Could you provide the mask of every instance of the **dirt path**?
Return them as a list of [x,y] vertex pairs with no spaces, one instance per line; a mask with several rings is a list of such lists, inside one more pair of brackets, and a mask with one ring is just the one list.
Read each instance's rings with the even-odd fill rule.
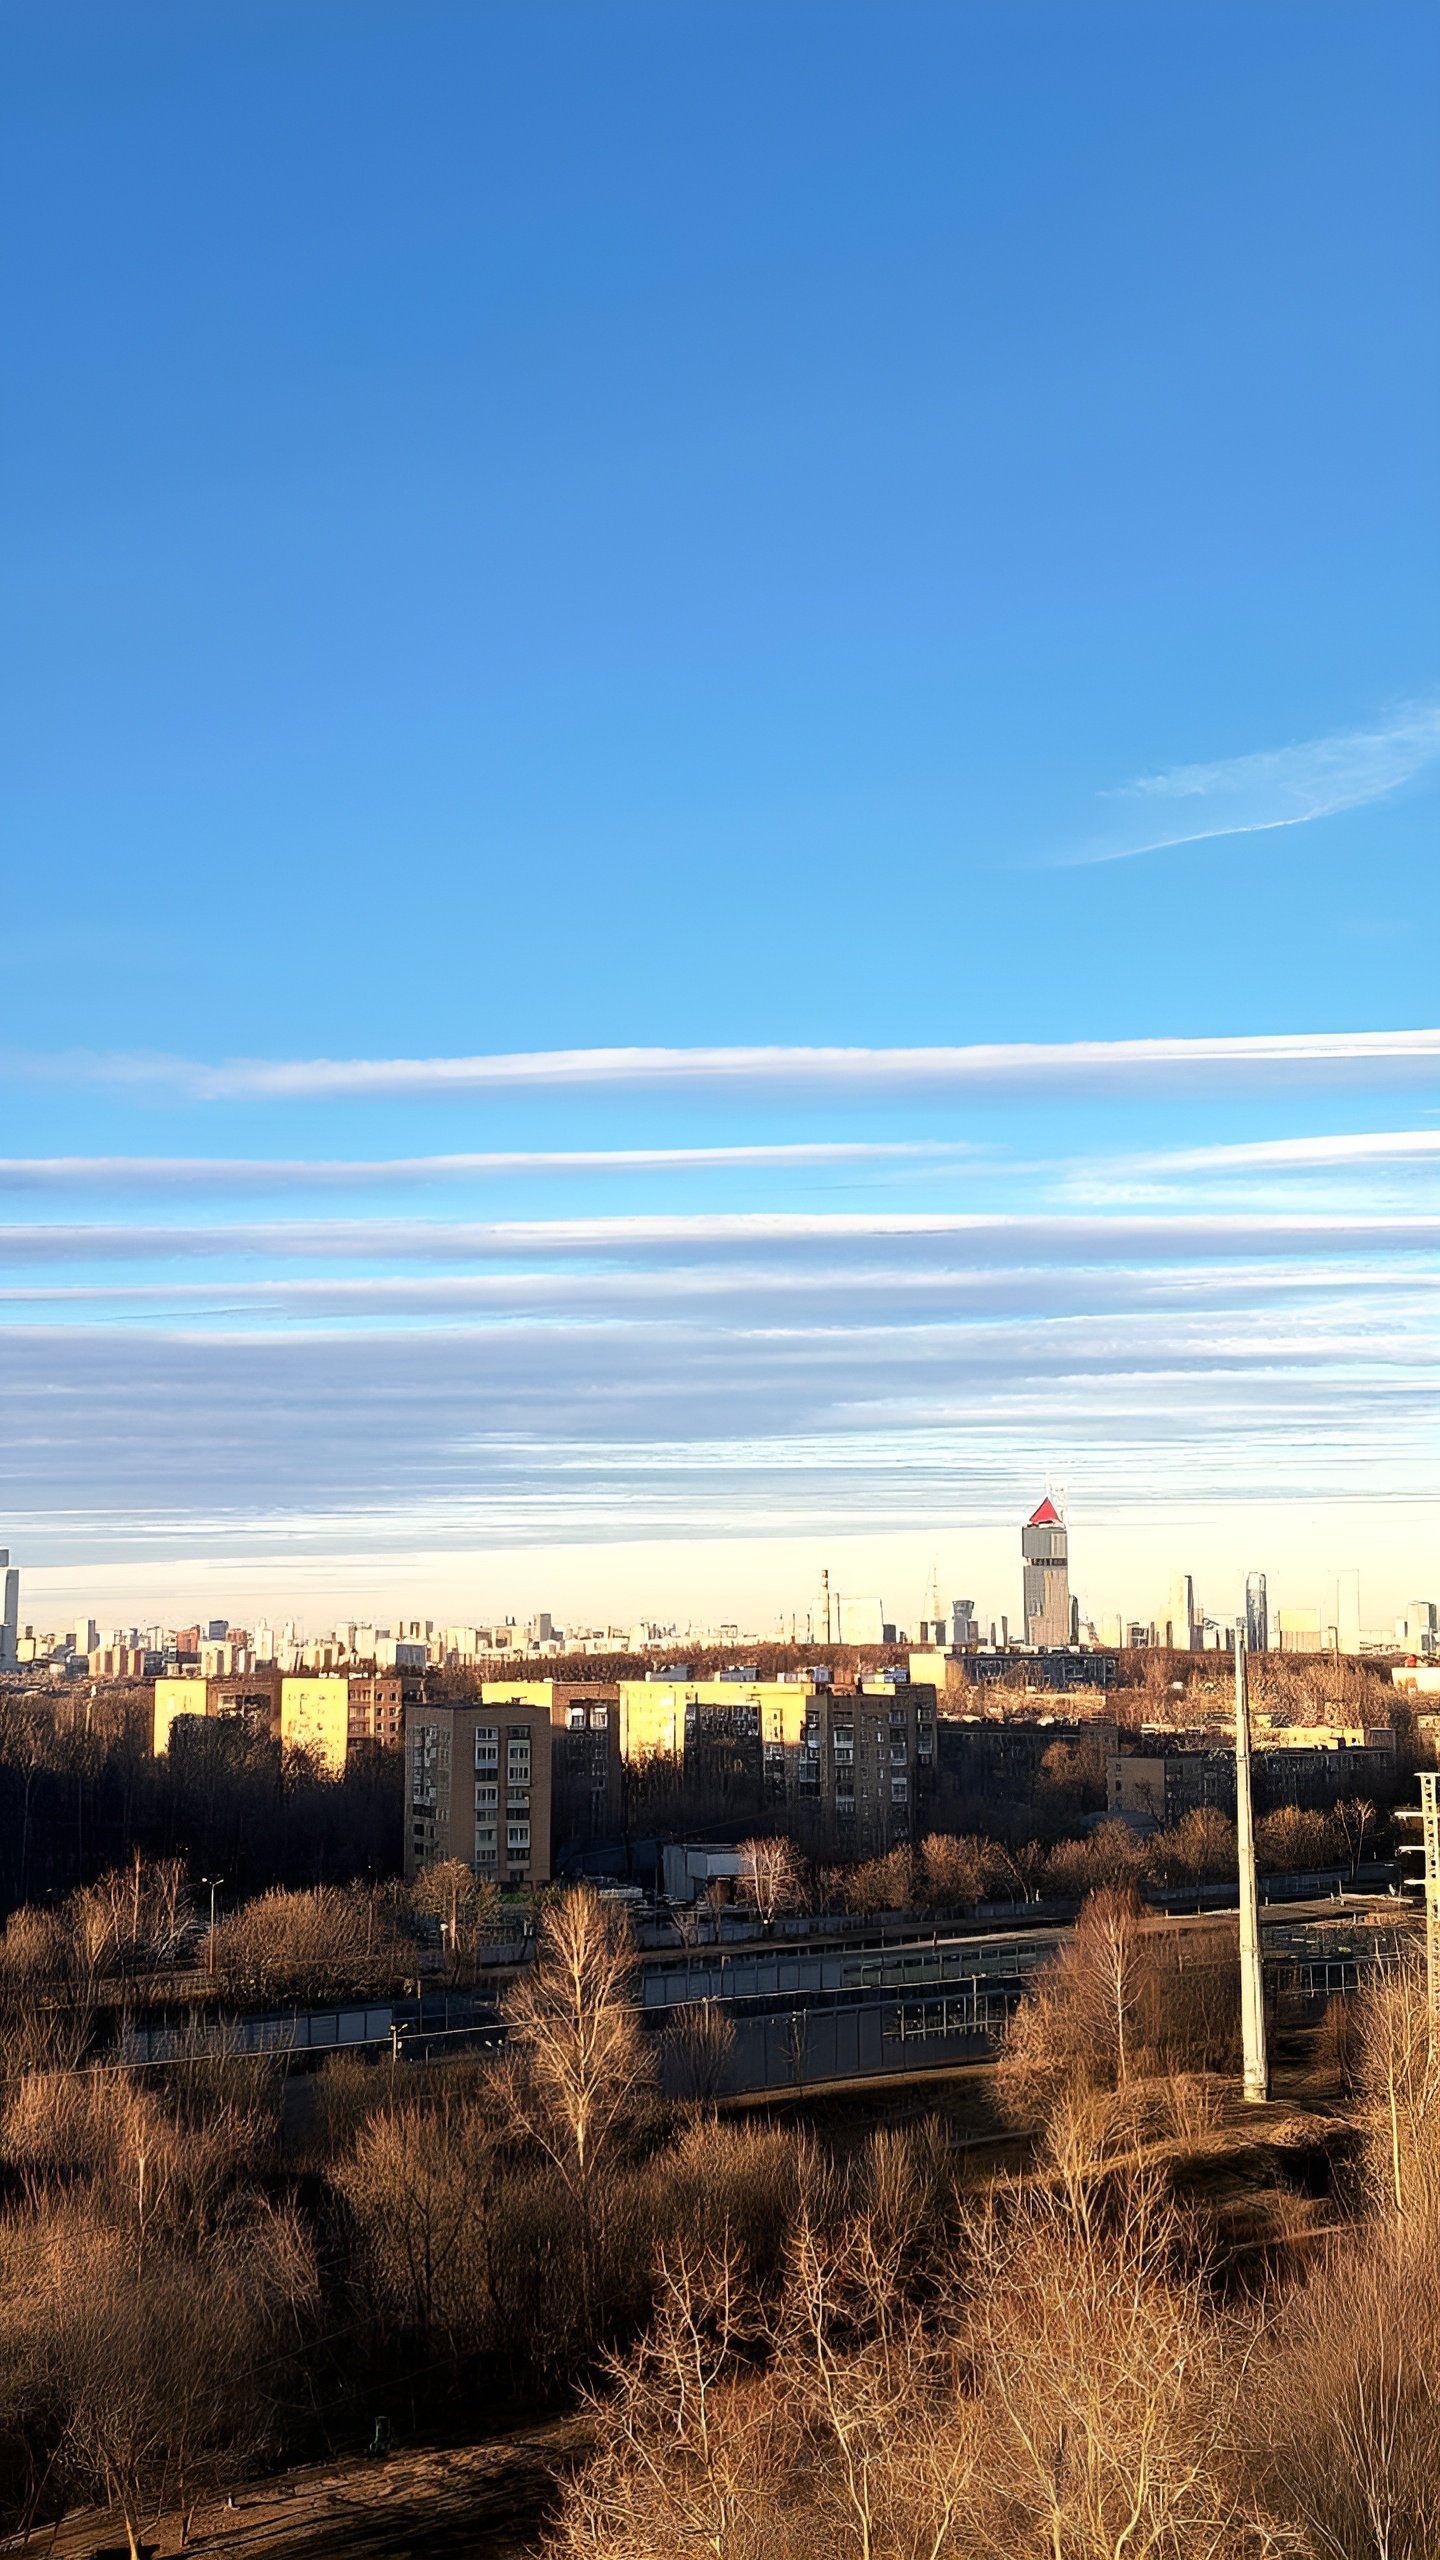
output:
[[[531,2560],[560,2476],[585,2454],[588,2442],[585,2421],[570,2416],[478,2445],[312,2465],[237,2490],[233,2508],[220,2499],[195,2509],[188,2542],[181,2545],[179,2516],[167,2515],[146,2526],[144,2548],[158,2560],[181,2553],[221,2555],[230,2560],[383,2560]],[[125,2560],[125,2537],[117,2516],[93,2510],[71,2516],[53,2535],[50,2527],[0,2541],[0,2552],[40,2560]]]

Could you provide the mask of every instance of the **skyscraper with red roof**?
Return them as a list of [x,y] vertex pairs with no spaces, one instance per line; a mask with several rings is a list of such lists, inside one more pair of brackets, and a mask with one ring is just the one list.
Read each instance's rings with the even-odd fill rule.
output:
[[1053,1501],[1047,1495],[1022,1528],[1024,1642],[1043,1647],[1069,1645],[1074,1639],[1074,1611],[1069,1589],[1067,1528]]

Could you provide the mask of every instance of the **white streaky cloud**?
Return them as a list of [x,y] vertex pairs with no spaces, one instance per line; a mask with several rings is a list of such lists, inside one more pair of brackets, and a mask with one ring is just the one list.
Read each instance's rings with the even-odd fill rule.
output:
[[[1109,1313],[966,1326],[937,1321],[901,1327],[881,1323],[676,1329],[665,1325],[606,1322],[561,1333],[540,1322],[469,1337],[378,1333],[274,1340],[198,1328],[129,1339],[137,1359],[156,1348],[177,1360],[202,1348],[245,1356],[350,1356],[363,1394],[369,1365],[405,1351],[452,1362],[457,1397],[497,1395],[554,1431],[580,1388],[595,1411],[619,1395],[632,1410],[640,1458],[645,1448],[641,1414],[667,1408],[667,1430],[683,1425],[686,1398],[697,1395],[720,1408],[728,1392],[779,1415],[781,1399],[822,1400],[832,1423],[923,1387],[922,1414],[963,1416],[979,1393],[1038,1394],[1049,1379],[1094,1393],[1130,1395],[1139,1381],[1259,1373],[1292,1394],[1309,1372],[1327,1372],[1327,1391],[1412,1394],[1436,1403],[1440,1346],[1428,1329],[1358,1330],[1335,1305],[1279,1326],[1270,1310],[1217,1309],[1193,1316],[1162,1309],[1126,1314],[1122,1337]],[[86,1337],[3,1328],[0,1337],[24,1346],[32,1363],[49,1365],[6,1400],[18,1416],[36,1391],[47,1402],[66,1358]],[[109,1331],[88,1337],[124,1355],[125,1339]],[[583,1408],[571,1423],[584,1436]],[[297,1394],[310,1391],[290,1373]]]
[[1216,838],[1284,829],[1367,805],[1388,797],[1440,758],[1440,701],[1403,705],[1383,725],[1209,763],[1190,764],[1138,778],[1103,796],[1127,805],[1113,832],[1057,860],[1064,866],[1101,864]]
[[1119,1178],[1130,1172],[1143,1175],[1209,1171],[1228,1172],[1338,1169],[1429,1162],[1440,1157],[1440,1129],[1302,1136],[1250,1142],[1229,1143],[1113,1159],[1102,1167],[1077,1169],[1105,1171]]
[[183,1095],[191,1101],[393,1098],[532,1091],[649,1090],[668,1092],[975,1090],[1028,1094],[1111,1088],[1156,1090],[1157,1079],[1189,1087],[1239,1082],[1435,1080],[1440,1072],[1440,1028],[888,1048],[779,1046],[599,1048],[431,1058],[233,1060],[216,1064],[152,1054],[71,1053],[11,1055],[10,1072]]
[[471,1152],[388,1159],[169,1158],[134,1156],[0,1158],[0,1189],[14,1192],[99,1189],[156,1190],[332,1188],[361,1189],[510,1175],[646,1173],[717,1169],[785,1169],[881,1161],[920,1161],[975,1156],[976,1146],[960,1139],[925,1141],[807,1141],[720,1146]]
[[[0,1347],[0,1508],[39,1562],[102,1544],[151,1554],[240,1534],[288,1557],[298,1539],[341,1550],[405,1522],[419,1541],[498,1547],[548,1535],[620,1544],[646,1522],[662,1537],[875,1522],[953,1522],[958,1501],[1012,1496],[1040,1446],[1065,1465],[1078,1511],[1119,1500],[1181,1499],[1422,1500],[1432,1493],[1436,1391],[1432,1328],[1352,1330],[1340,1305],[1297,1327],[1215,1312],[1211,1321],[920,1328],[918,1332],[679,1334],[657,1327],[276,1339],[90,1330],[8,1333]],[[190,1418],[177,1444],[173,1414]]]
[[1226,1261],[1193,1265],[1057,1264],[956,1267],[952,1265],[743,1265],[373,1275],[79,1283],[42,1281],[0,1289],[0,1308],[113,1309],[120,1321],[208,1312],[353,1318],[426,1315],[436,1320],[543,1315],[552,1322],[585,1323],[593,1312],[658,1314],[678,1324],[769,1311],[767,1320],[845,1322],[855,1308],[879,1307],[896,1323],[938,1306],[955,1315],[987,1317],[1027,1310],[1053,1317],[1100,1308],[1233,1306],[1247,1301],[1297,1303],[1324,1296],[1354,1301],[1358,1294],[1412,1300],[1430,1317],[1430,1275],[1406,1262]]
[[1152,1216],[957,1212],[758,1212],[483,1222],[432,1220],[342,1219],[223,1223],[174,1227],[133,1224],[14,1224],[0,1231],[0,1265],[105,1261],[281,1258],[505,1261],[582,1255],[613,1261],[658,1255],[679,1258],[769,1251],[830,1253],[856,1248],[935,1246],[971,1259],[1098,1261],[1301,1252],[1318,1247],[1334,1252],[1432,1252],[1440,1248],[1440,1216],[1255,1211]]

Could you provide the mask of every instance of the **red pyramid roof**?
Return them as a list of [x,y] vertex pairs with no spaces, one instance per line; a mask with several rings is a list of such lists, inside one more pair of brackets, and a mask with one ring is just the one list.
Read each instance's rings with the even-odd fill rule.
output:
[[1060,1515],[1048,1495],[1026,1523],[1030,1526],[1043,1525],[1060,1525]]

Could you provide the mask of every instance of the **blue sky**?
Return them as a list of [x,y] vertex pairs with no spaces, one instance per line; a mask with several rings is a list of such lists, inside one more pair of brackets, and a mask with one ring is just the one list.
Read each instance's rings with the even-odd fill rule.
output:
[[4,880],[0,898],[0,1516],[35,1585],[329,1596],[369,1576],[445,1606],[803,1606],[825,1553],[912,1613],[930,1564],[1004,1608],[1015,1507],[1049,1471],[1099,1539],[1095,1606],[1146,1605],[1156,1488],[1215,1585],[1266,1550],[1363,1562],[1386,1609],[1440,1580],[1433,1553],[1436,1045],[1393,1038],[1434,1022],[1440,680],[1434,11],[1395,4],[1059,5],[341,0],[11,0],[0,101],[3,232]]

